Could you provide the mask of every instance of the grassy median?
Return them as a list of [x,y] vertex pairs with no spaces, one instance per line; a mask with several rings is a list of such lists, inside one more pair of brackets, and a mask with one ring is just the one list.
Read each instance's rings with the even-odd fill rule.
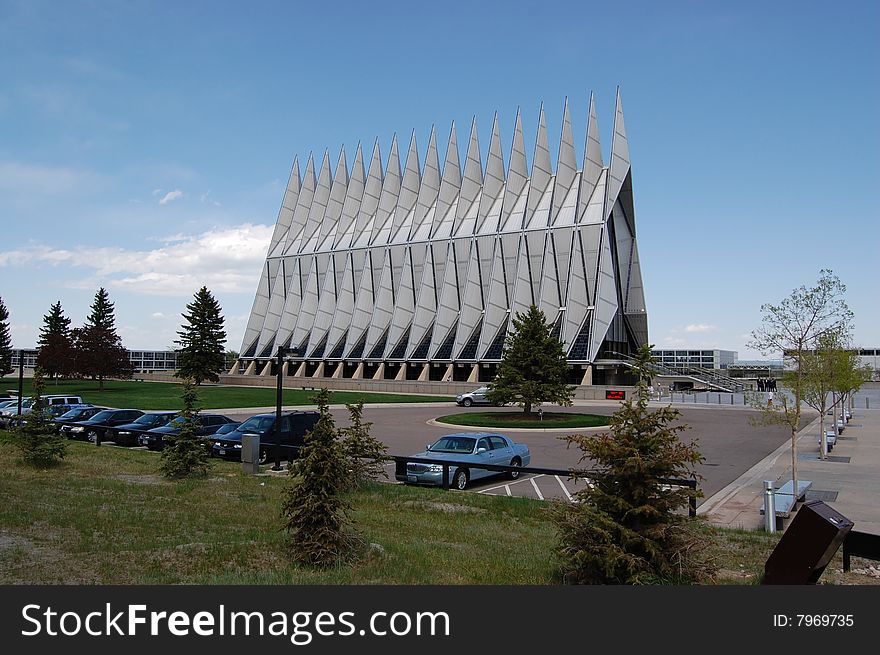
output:
[[543,429],[559,429],[597,427],[610,425],[610,417],[592,414],[557,412],[544,412],[542,416],[537,413],[526,415],[521,411],[515,412],[466,412],[438,417],[435,421],[446,424],[475,427],[497,428],[502,429],[506,428]]
[[[92,380],[63,380],[59,381],[47,381],[45,394],[72,394],[81,396],[85,402],[116,408],[135,408],[145,410],[172,410],[181,408],[181,385],[174,383],[109,380],[104,382],[104,391],[99,391],[97,382]],[[276,404],[276,391],[275,387],[246,387],[203,385],[199,387],[200,406],[205,409],[259,407],[270,407]],[[451,397],[379,393],[351,391],[331,391],[331,403],[336,404],[359,402],[372,403],[451,402]],[[309,389],[283,389],[283,402],[284,406],[313,406],[312,397],[315,392]],[[17,389],[17,381],[6,380],[5,389]],[[25,380],[23,393],[27,395],[31,392],[30,380]]]

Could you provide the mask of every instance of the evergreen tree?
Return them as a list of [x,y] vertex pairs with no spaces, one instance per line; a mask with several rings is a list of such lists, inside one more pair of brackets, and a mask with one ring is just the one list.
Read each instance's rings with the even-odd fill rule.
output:
[[197,432],[199,423],[198,392],[196,387],[191,380],[185,379],[182,386],[182,397],[183,410],[179,413],[183,420],[179,435],[175,437],[173,443],[162,450],[161,455],[161,470],[164,476],[171,479],[180,479],[190,477],[203,477],[210,471],[209,453],[203,443],[199,440]]
[[24,461],[29,465],[41,468],[46,468],[55,464],[66,455],[67,444],[65,440],[49,428],[50,419],[46,412],[46,406],[42,396],[45,388],[44,376],[42,371],[38,366],[34,372],[32,383],[32,394],[33,402],[30,413],[25,414],[23,423],[12,429],[12,442],[19,450]]
[[372,422],[363,422],[363,401],[346,405],[350,418],[350,426],[340,430],[342,438],[341,445],[348,463],[348,487],[357,488],[370,481],[377,481],[383,477],[387,477],[384,468],[384,464],[391,460],[386,445],[371,434]]
[[525,415],[530,415],[533,406],[548,402],[570,407],[574,392],[573,387],[567,384],[567,359],[562,342],[553,333],[552,325],[547,323],[545,315],[533,304],[525,314],[518,312],[513,320],[514,329],[508,337],[497,372],[487,396],[490,401],[499,404],[513,402],[523,407]]
[[314,398],[320,413],[320,419],[311,432],[307,434],[296,466],[290,469],[291,480],[283,491],[282,517],[289,536],[293,557],[298,562],[324,568],[331,566],[350,555],[360,540],[349,531],[348,505],[339,495],[340,481],[346,479],[347,463],[329,408],[329,390],[321,389]]
[[9,327],[9,313],[0,296],[0,378],[13,372],[12,362],[12,352],[11,337]]
[[130,378],[134,371],[127,353],[115,329],[114,305],[109,300],[109,295],[103,287],[96,294],[86,325],[72,331],[72,335],[76,360],[75,365],[78,373],[98,379],[100,389],[102,392],[105,377]]
[[224,372],[226,367],[225,353],[226,333],[224,329],[224,321],[219,304],[204,285],[195,295],[194,300],[186,306],[187,311],[182,316],[186,320],[181,330],[177,332],[180,339],[174,342],[179,345],[178,356],[179,370],[175,373],[175,377],[192,378],[197,385],[206,380],[214,382],[219,381],[219,373]]
[[70,325],[72,320],[65,316],[60,301],[50,306],[50,312],[43,317],[44,326],[39,330],[37,366],[43,369],[46,375],[53,377],[66,376],[74,372],[74,358],[73,343]]
[[648,410],[649,395],[647,381],[651,359],[650,346],[643,346],[636,355],[634,371],[639,378],[634,399],[626,400],[612,418],[611,433],[574,435],[562,438],[582,451],[581,463],[588,463],[591,468],[573,472],[579,477],[587,477],[591,483],[576,494],[576,502],[556,505],[553,512],[559,539],[555,552],[562,562],[562,578],[569,583],[604,584],[640,584],[658,582],[689,583],[712,575],[713,565],[705,553],[707,542],[695,521],[677,512],[687,506],[691,495],[700,493],[685,487],[667,487],[662,480],[670,478],[698,478],[693,468],[703,460],[695,445],[682,443],[678,435],[689,426],[675,423],[681,414],[670,406],[653,411]]

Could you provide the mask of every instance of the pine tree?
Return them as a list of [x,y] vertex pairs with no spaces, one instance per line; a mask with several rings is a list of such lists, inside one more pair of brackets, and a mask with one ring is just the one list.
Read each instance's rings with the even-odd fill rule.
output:
[[324,568],[331,566],[344,559],[352,553],[359,539],[349,531],[348,505],[339,494],[340,481],[346,478],[347,461],[341,446],[329,407],[329,390],[321,389],[314,397],[321,417],[311,432],[307,434],[296,466],[290,469],[291,480],[283,492],[282,516],[288,533],[293,557],[298,562]]
[[180,432],[174,439],[174,443],[161,450],[161,470],[164,476],[170,479],[180,479],[190,477],[204,477],[209,472],[211,463],[209,459],[209,453],[198,437],[198,390],[191,380],[185,379],[182,386],[182,400],[183,410],[179,413],[183,420]]
[[46,468],[55,464],[66,455],[67,445],[65,440],[48,427],[50,420],[46,412],[46,406],[43,396],[45,385],[43,372],[38,366],[34,372],[32,383],[32,394],[33,402],[30,413],[25,415],[23,424],[12,429],[12,442],[18,449],[24,461],[29,465],[41,468]]
[[340,430],[342,438],[341,446],[347,460],[349,472],[347,488],[358,488],[367,482],[376,481],[383,477],[387,477],[384,468],[384,464],[391,460],[386,445],[371,434],[372,422],[363,422],[363,401],[346,405],[350,418],[350,426]]
[[177,334],[181,338],[174,343],[179,345],[178,356],[179,371],[174,376],[193,379],[197,385],[206,380],[214,382],[219,381],[219,374],[226,369],[225,352],[226,334],[220,305],[204,285],[195,295],[194,300],[186,306],[187,311],[182,315],[186,322]]
[[65,316],[60,301],[50,306],[50,312],[43,317],[44,324],[40,331],[38,346],[37,366],[41,367],[47,376],[51,377],[66,376],[74,372],[74,356],[72,336],[70,327],[71,319]]
[[562,342],[553,333],[552,325],[547,323],[545,315],[533,304],[525,314],[518,312],[513,320],[514,329],[508,337],[502,355],[502,360],[487,396],[490,401],[499,404],[513,402],[523,407],[525,415],[531,414],[533,406],[546,402],[570,406],[574,391],[566,381],[568,369],[566,356]]
[[0,378],[13,372],[12,362],[12,351],[11,338],[8,321],[9,317],[8,311],[0,296]]
[[703,460],[694,443],[685,444],[678,437],[688,426],[676,423],[681,414],[670,406],[652,411],[648,409],[649,395],[647,381],[652,346],[642,346],[635,359],[634,372],[639,378],[634,399],[626,400],[612,418],[611,433],[574,435],[562,438],[582,451],[581,463],[589,463],[590,469],[573,472],[591,482],[576,494],[576,502],[556,505],[553,512],[559,539],[555,552],[561,561],[563,580],[570,583],[603,584],[688,583],[711,577],[714,568],[706,552],[707,540],[695,521],[678,512],[688,505],[690,496],[700,494],[686,487],[667,487],[663,481],[672,478],[698,478],[693,468]]
[[114,305],[109,300],[109,295],[103,287],[96,294],[86,325],[72,331],[76,361],[75,365],[78,372],[83,375],[90,376],[99,380],[99,388],[102,392],[105,377],[130,378],[134,371],[127,353],[115,329]]

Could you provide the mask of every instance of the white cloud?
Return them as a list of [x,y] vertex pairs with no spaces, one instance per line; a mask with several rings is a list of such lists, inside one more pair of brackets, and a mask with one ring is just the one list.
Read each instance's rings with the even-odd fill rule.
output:
[[685,331],[689,333],[700,333],[713,332],[717,330],[717,326],[712,325],[708,324],[690,324],[685,327]]
[[78,246],[68,250],[39,245],[0,253],[0,267],[27,266],[32,267],[41,263],[53,266],[67,266],[91,269],[91,274],[84,278],[70,280],[66,286],[78,289],[91,289],[102,285],[111,289],[149,295],[188,297],[204,285],[214,292],[253,294],[274,227],[246,223],[235,227],[215,229],[196,235],[175,235],[154,249],[138,251],[114,247],[99,248]]
[[159,201],[159,205],[165,205],[174,200],[184,196],[184,193],[180,190],[174,190],[165,194]]
[[155,312],[151,314],[151,318],[156,319],[161,319],[165,318],[165,314],[161,312]]

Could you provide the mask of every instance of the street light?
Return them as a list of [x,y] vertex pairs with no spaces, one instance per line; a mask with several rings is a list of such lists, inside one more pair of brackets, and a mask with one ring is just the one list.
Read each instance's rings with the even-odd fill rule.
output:
[[276,412],[274,429],[275,445],[275,462],[271,469],[272,471],[282,471],[280,463],[281,459],[281,422],[282,400],[282,384],[284,357],[289,354],[296,356],[299,355],[298,349],[279,346],[277,351],[276,360]]

